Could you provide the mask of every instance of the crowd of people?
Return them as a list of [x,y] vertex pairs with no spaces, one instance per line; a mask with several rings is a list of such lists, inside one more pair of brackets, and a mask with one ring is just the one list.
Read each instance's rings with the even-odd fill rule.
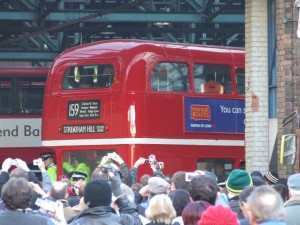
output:
[[[2,164],[0,176],[0,188],[1,192],[0,205],[0,225],[62,225],[66,224],[77,225],[239,225],[300,225],[300,173],[290,175],[287,180],[281,179],[273,172],[262,174],[258,171],[251,172],[241,169],[233,169],[224,182],[219,183],[215,174],[210,171],[197,170],[192,173],[184,171],[178,171],[170,177],[164,176],[162,168],[164,167],[155,160],[143,158],[138,159],[132,168],[128,167],[119,155],[115,153],[105,156],[91,174],[87,174],[81,170],[73,170],[68,175],[68,179],[56,180],[56,167],[50,154],[36,162],[41,174],[40,180],[35,172],[29,169],[28,165],[21,159],[6,159]],[[146,163],[150,164],[153,174],[144,174],[138,180],[137,175],[138,167]]]

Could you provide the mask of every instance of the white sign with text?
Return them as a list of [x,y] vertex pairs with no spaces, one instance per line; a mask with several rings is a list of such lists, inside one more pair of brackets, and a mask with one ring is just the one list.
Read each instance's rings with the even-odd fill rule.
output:
[[41,146],[41,118],[29,118],[23,119],[16,118],[10,119],[0,118],[0,147],[36,147]]

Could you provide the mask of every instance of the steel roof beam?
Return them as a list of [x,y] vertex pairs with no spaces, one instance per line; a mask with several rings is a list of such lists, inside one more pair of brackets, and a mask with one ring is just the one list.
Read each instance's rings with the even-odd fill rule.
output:
[[3,52],[5,51],[0,51],[0,60],[10,60],[31,61],[52,61],[58,53],[59,52],[38,52],[20,51],[9,51]]
[[[163,22],[192,23],[201,23],[206,22],[205,16],[201,15],[198,13],[154,13],[144,12],[140,13],[134,12],[131,13],[127,12],[121,12],[117,13],[109,13],[101,16],[97,16],[84,22],[158,22],[165,21]],[[77,20],[91,16],[97,12],[93,11],[89,12],[85,11],[72,12],[68,11],[55,11],[50,13],[45,17],[45,21],[58,22],[65,22]],[[34,12],[24,11],[0,11],[0,20],[23,21],[33,21],[38,18],[38,14]],[[216,16],[212,21],[212,23],[244,23],[244,14],[221,14]]]

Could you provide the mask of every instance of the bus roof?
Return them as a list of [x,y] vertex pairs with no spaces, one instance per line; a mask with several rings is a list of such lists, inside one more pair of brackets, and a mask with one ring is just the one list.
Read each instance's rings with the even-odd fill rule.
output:
[[177,43],[163,42],[143,40],[123,39],[115,39],[113,40],[98,41],[96,42],[82,45],[71,48],[61,53],[56,59],[63,58],[79,58],[83,59],[86,58],[96,57],[108,52],[109,52],[111,57],[113,53],[114,54],[119,54],[124,51],[131,49],[137,49],[137,53],[139,48],[143,51],[145,46],[151,46],[161,48],[172,48],[183,49],[192,51],[194,50],[198,51],[202,51],[216,53],[216,52],[221,53],[226,53],[231,52],[229,53],[244,54],[244,48],[229,47],[223,46],[213,46],[192,44],[182,43]]

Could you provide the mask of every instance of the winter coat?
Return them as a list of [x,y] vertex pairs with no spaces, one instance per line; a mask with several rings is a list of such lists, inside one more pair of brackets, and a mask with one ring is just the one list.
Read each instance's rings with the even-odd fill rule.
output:
[[121,225],[121,220],[120,218],[111,207],[107,206],[97,206],[99,207],[89,208],[85,210],[79,215],[72,220],[71,225]]
[[257,224],[261,225],[287,225],[286,222],[278,220],[268,220],[264,221],[260,223]]
[[8,210],[6,210],[0,214],[0,224],[3,225],[54,225],[54,224],[50,218],[36,214],[34,212],[30,211],[9,210]]
[[299,215],[300,209],[300,198],[296,199],[294,199],[288,200],[285,204],[286,220],[288,225],[298,225],[300,222],[300,213]]
[[229,201],[229,206],[233,212],[235,212],[237,215],[239,220],[243,219],[244,217],[241,209],[240,206],[239,200],[239,196],[236,196],[232,198]]

